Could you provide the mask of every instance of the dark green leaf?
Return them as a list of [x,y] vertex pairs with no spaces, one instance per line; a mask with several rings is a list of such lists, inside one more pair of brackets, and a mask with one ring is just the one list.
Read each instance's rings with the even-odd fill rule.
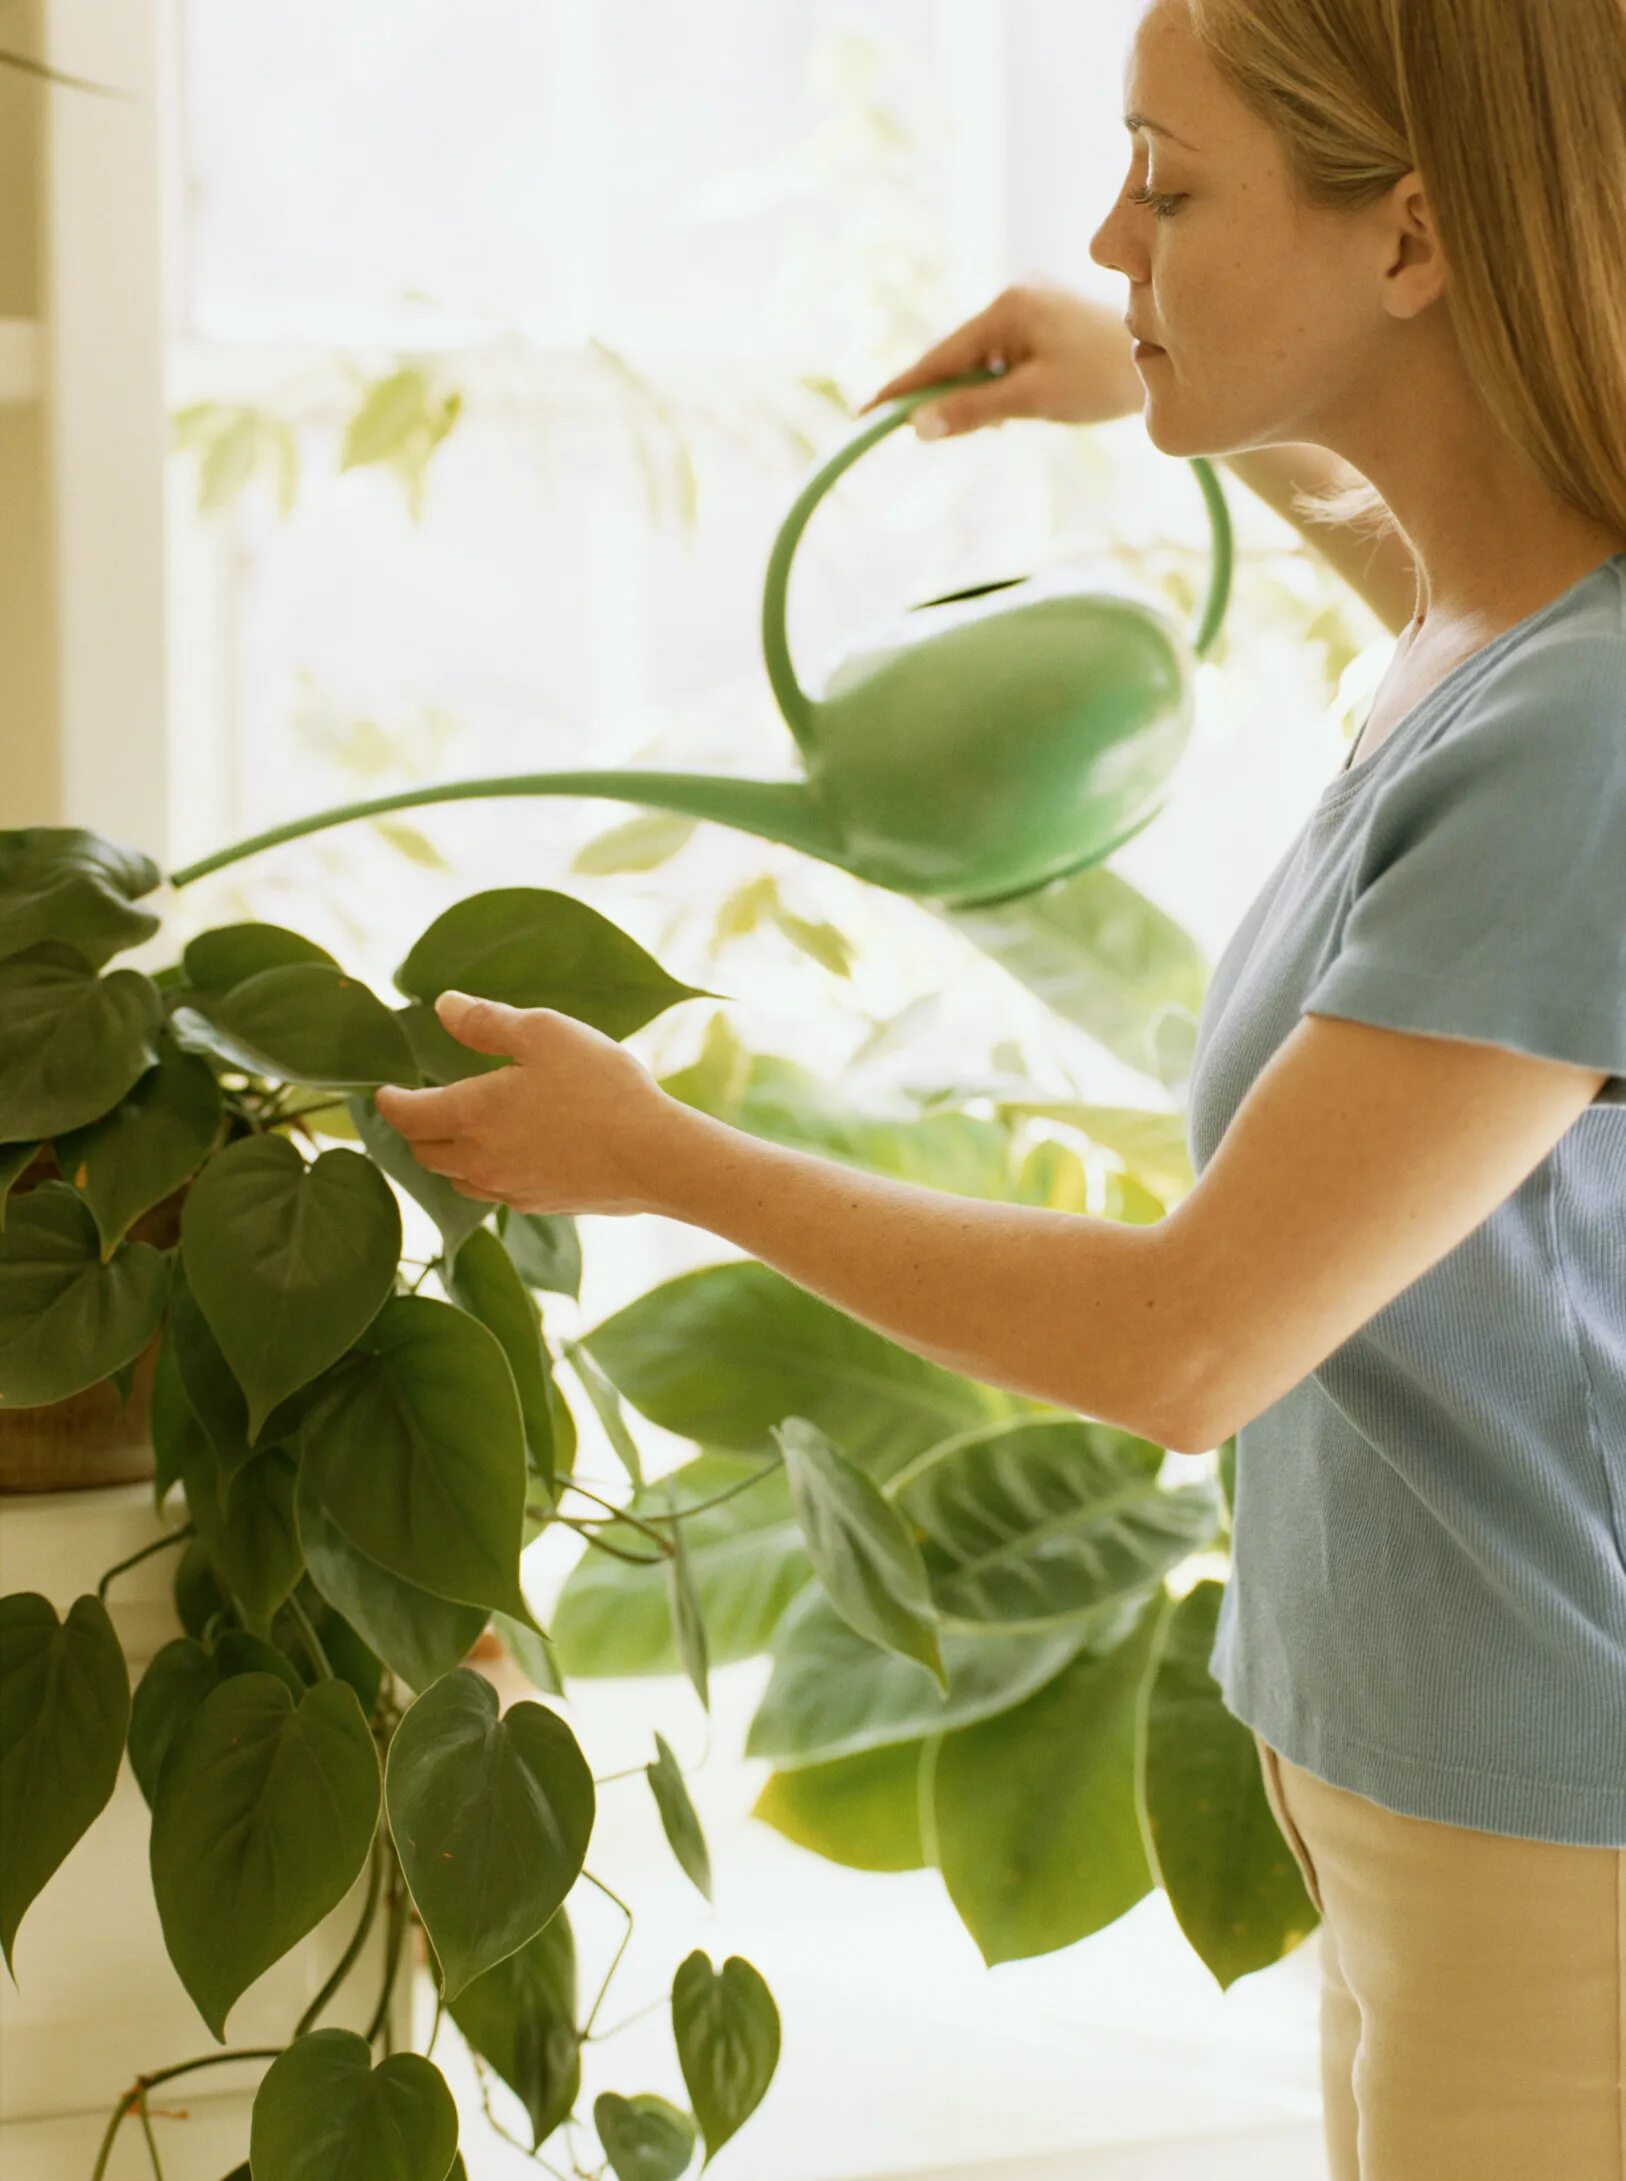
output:
[[125,1241],[104,1265],[92,1212],[66,1182],[49,1180],[17,1198],[0,1239],[0,1408],[36,1406],[61,1400],[106,1377],[144,1351],[163,1318],[170,1260],[146,1243]]
[[387,1302],[305,1418],[301,1442],[320,1504],[352,1543],[406,1580],[443,1597],[501,1609],[534,1626],[518,1577],[526,1478],[523,1431],[511,1373],[494,1334],[455,1306],[422,1296],[397,1296]]
[[649,2092],[629,2099],[607,2091],[594,2100],[594,2123],[607,2159],[619,2181],[678,2181],[690,2164],[696,2140],[696,2129],[692,2118],[663,2098]]
[[453,1253],[487,1219],[492,1206],[460,1194],[448,1179],[420,1165],[405,1138],[378,1114],[372,1093],[347,1099],[346,1106],[363,1147],[385,1175],[400,1185],[429,1215],[439,1229],[447,1254]]
[[180,1247],[188,1282],[249,1404],[249,1436],[255,1437],[275,1404],[346,1353],[389,1296],[398,1270],[402,1239],[399,1207],[385,1179],[364,1155],[336,1146],[307,1164],[285,1136],[262,1134],[241,1139],[210,1158],[188,1190],[182,1214]]
[[106,1115],[159,1056],[154,1038],[163,1018],[163,1000],[149,978],[126,968],[99,975],[86,959],[64,944],[45,940],[0,960],[0,1142],[55,1136]]
[[666,1741],[656,1732],[657,1760],[645,1767],[665,1834],[682,1869],[709,1902],[712,1898],[712,1874],[705,1837],[682,1774]]
[[112,1797],[124,1749],[131,1703],[127,1667],[105,1605],[91,1593],[77,1597],[62,1621],[45,1595],[23,1590],[0,1598],[0,1949],[15,1981],[14,1941],[24,1913]]
[[390,1826],[412,1896],[440,1965],[446,2002],[545,1927],[579,1876],[594,1822],[595,1796],[591,1771],[568,1725],[557,1714],[530,1700],[514,1701],[499,1718],[496,1692],[483,1676],[462,1666],[438,1680],[407,1710],[390,1742],[384,1787]]
[[391,1082],[413,1087],[419,1073],[406,1036],[394,1013],[362,984],[325,963],[293,962],[262,970],[224,993],[194,992],[172,1012],[171,1027],[182,1044],[207,1049],[258,1078],[314,1085],[357,1088]]
[[225,993],[267,969],[303,962],[319,963],[335,969],[340,967],[329,952],[297,932],[275,924],[255,921],[216,927],[195,936],[183,950],[182,964],[186,981],[200,990]]
[[190,1178],[213,1147],[221,1122],[222,1104],[218,1082],[205,1059],[182,1050],[162,1028],[154,1034],[159,1062],[142,1076],[105,1117],[57,1137],[54,1148],[63,1176],[79,1190],[92,1210],[106,1253],[122,1238],[134,1221]]
[[395,975],[399,990],[410,999],[431,1004],[448,987],[522,1008],[550,1008],[590,1024],[613,1039],[623,1039],[675,1004],[701,991],[671,977],[634,939],[580,900],[557,891],[509,886],[466,897],[439,916],[418,939]]
[[861,1637],[923,1665],[947,1692],[947,1678],[935,1625],[935,1615],[919,1548],[906,1524],[870,1479],[806,1418],[789,1417],[773,1433],[784,1454],[793,1508],[801,1525],[814,1570],[838,1612]]
[[30,827],[0,831],[0,956],[12,955],[35,943],[50,940],[68,943],[96,969],[115,953],[139,944],[159,930],[159,917],[130,904],[160,884],[161,872],[150,858],[81,828]]
[[579,1233],[574,1217],[562,1214],[526,1214],[504,1204],[497,1209],[496,1230],[527,1286],[579,1298],[582,1267]]
[[251,2116],[250,2157],[253,2181],[450,2181],[449,2170],[457,2156],[459,2118],[452,2094],[434,2063],[415,2053],[395,2053],[373,2067],[369,2045],[357,2031],[333,2028],[310,2031],[286,2047],[272,2062],[256,2089]]
[[305,1560],[313,1583],[397,1676],[417,1693],[462,1662],[487,1623],[487,1608],[438,1598],[373,1560],[353,1544],[324,1511],[316,1495],[309,1466],[301,1464],[296,1489],[296,1516]]
[[40,1147],[33,1139],[18,1143],[0,1144],[0,1234],[4,1231],[6,1208],[13,1185],[32,1163]]
[[286,1683],[271,1673],[234,1675],[210,1693],[174,1739],[158,1778],[151,1837],[152,1883],[170,1959],[212,2033],[224,2044],[224,2023],[237,1997],[343,1899],[366,1861],[380,1809],[378,1753],[354,1690],[343,1680],[325,1680],[308,1690],[296,1709]]
[[531,2120],[534,2152],[572,2111],[580,2086],[580,2039],[576,2025],[577,1968],[573,1934],[565,1907],[560,1907],[534,1936],[474,1979],[446,2003],[448,2013],[473,2050],[486,2060],[522,2101]]
[[446,1283],[452,1300],[488,1328],[499,1341],[513,1376],[526,1436],[531,1470],[552,1496],[554,1483],[553,1441],[548,1366],[538,1306],[499,1239],[489,1228],[480,1227],[466,1237],[446,1268]]
[[762,2101],[776,2068],[780,2049],[780,2024],[777,2009],[765,1982],[749,1961],[731,1955],[717,1973],[704,1951],[696,1950],[680,1966],[673,1982],[672,2005],[674,2032],[683,2073],[706,2146],[705,2166]]

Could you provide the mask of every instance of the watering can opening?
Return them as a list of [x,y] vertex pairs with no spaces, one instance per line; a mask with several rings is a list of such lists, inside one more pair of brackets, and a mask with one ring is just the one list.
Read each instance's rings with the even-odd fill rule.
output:
[[[785,611],[790,564],[814,506],[848,466],[925,402],[998,375],[984,368],[913,391],[868,417],[813,473],[786,514],[767,559],[760,628],[768,682],[802,755],[803,779],[642,770],[563,770],[440,783],[332,808],[261,833],[170,875],[176,887],[266,847],[358,817],[463,798],[545,794],[603,798],[696,817],[783,844],[893,891],[956,906],[1012,900],[1099,861],[1156,815],[1192,724],[1194,664],[1216,641],[1229,597],[1233,554],[1227,502],[1210,463],[1191,459],[1209,513],[1213,549],[1208,592],[1193,636],[1153,602],[1085,588],[1081,576],[1058,568],[961,587],[909,609],[963,608],[922,624],[903,618],[884,638],[841,662],[817,700],[799,684],[787,649]],[[970,604],[1008,590],[1024,595],[982,610]]]

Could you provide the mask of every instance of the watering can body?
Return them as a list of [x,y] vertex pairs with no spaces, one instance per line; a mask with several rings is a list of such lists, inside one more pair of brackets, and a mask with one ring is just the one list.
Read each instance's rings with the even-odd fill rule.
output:
[[1206,499],[1214,539],[1208,594],[1192,636],[1150,601],[1088,587],[1075,570],[1008,579],[927,601],[882,628],[837,666],[816,698],[799,683],[785,637],[790,565],[811,512],[845,469],[927,400],[996,375],[981,368],[925,387],[886,405],[826,457],[791,505],[769,555],[762,605],[762,644],[769,683],[803,758],[801,780],[647,770],[564,770],[442,783],[339,807],[271,829],[170,875],[178,886],[261,848],[355,817],[461,798],[504,795],[595,795],[712,821],[791,846],[888,889],[958,908],[981,907],[1024,895],[1098,862],[1156,816],[1191,731],[1195,662],[1216,641],[1230,593],[1233,543],[1226,500],[1211,465],[1198,456],[1190,463]]

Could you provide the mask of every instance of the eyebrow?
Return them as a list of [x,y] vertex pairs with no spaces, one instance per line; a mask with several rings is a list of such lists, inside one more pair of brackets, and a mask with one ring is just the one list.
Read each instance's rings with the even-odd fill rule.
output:
[[1125,128],[1130,131],[1147,130],[1155,134],[1165,136],[1191,150],[1200,152],[1200,147],[1188,143],[1160,124],[1139,113],[1131,113],[1123,117]]

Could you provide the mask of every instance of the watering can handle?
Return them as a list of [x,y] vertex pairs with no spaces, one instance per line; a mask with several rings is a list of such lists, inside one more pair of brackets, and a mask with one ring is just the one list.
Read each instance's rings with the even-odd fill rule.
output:
[[[924,403],[959,388],[985,383],[1000,374],[981,367],[900,396],[880,409],[826,459],[803,488],[786,515],[771,552],[766,571],[762,613],[762,642],[770,685],[788,723],[804,749],[814,734],[814,703],[796,679],[786,641],[785,610],[790,565],[802,533],[818,501],[848,467]],[[1212,560],[1208,592],[1193,640],[1193,650],[1201,658],[1216,641],[1229,599],[1233,564],[1233,538],[1228,506],[1218,478],[1209,460],[1193,456],[1189,461],[1204,495],[1212,531]]]

